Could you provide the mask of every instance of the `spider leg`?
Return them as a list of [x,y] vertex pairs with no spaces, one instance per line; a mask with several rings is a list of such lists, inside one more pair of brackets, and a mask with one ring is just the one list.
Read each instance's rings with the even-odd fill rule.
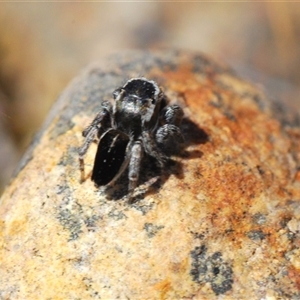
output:
[[184,141],[184,139],[181,133],[180,128],[172,124],[165,124],[157,130],[155,138],[156,138],[157,145],[158,145],[161,150],[168,155],[179,153],[183,145]]
[[167,106],[162,109],[160,113],[160,122],[162,125],[167,124],[172,124],[176,126],[180,126],[182,119],[184,115],[183,111],[181,107],[175,104],[173,105]]
[[168,159],[167,157],[161,150],[158,146],[156,142],[155,137],[150,131],[143,131],[142,134],[143,144],[145,152],[149,155],[153,157],[158,161],[159,165],[161,168],[164,167],[165,164]]
[[179,127],[181,123],[183,116],[183,111],[181,107],[175,104],[176,105],[167,106],[161,111],[159,120],[161,125],[156,132],[155,137],[156,142],[159,148],[167,155],[171,155],[180,152],[182,146],[184,142],[184,139],[182,135]]
[[132,203],[132,196],[135,189],[137,185],[139,177],[141,162],[143,155],[143,151],[142,142],[138,139],[133,145],[131,151],[131,153],[129,165],[129,176],[128,200],[128,204]]
[[82,133],[83,137],[85,137],[85,140],[82,146],[78,149],[79,159],[79,166],[81,174],[81,181],[82,183],[85,179],[85,175],[84,168],[85,170],[84,161],[84,157],[86,154],[92,142],[101,136],[104,131],[108,128],[111,127],[111,104],[107,101],[103,101],[101,110],[96,116],[92,122]]

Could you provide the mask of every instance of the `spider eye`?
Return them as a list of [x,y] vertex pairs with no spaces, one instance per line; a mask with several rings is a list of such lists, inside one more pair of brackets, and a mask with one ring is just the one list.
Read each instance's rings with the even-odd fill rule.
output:
[[151,104],[155,104],[156,102],[156,100],[155,99],[151,99]]

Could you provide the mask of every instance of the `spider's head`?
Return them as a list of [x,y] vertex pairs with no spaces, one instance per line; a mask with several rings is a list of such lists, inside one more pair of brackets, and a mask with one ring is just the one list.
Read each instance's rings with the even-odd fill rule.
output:
[[142,78],[133,78],[126,82],[124,86],[117,89],[113,92],[114,99],[118,101],[119,100],[128,102],[133,101],[147,102],[150,101],[152,105],[156,103],[159,98],[160,93],[160,89],[156,83],[156,82],[149,80],[145,78],[141,77]]
[[142,100],[145,99],[151,99],[154,101],[156,101],[158,97],[160,90],[158,86],[155,82],[142,77],[143,78],[134,78],[129,80],[123,87],[127,95],[138,97]]
[[150,121],[153,115],[154,115],[159,111],[162,93],[156,82],[147,79],[143,77],[138,78],[133,78],[127,81],[124,86],[119,88],[114,91],[113,95],[116,102],[117,110],[120,112],[128,113],[132,116],[140,116],[145,122]]

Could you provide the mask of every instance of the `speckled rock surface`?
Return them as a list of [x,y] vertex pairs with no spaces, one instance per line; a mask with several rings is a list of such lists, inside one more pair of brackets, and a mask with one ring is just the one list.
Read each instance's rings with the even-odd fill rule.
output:
[[[130,52],[115,56],[105,62],[93,65],[75,79],[61,96],[33,145],[21,162],[18,174],[7,188],[1,199],[0,216],[1,220],[0,253],[0,299],[300,299],[300,293],[300,129],[293,114],[269,102],[260,90],[237,77],[231,70],[201,55],[185,52],[171,51],[163,53]],[[89,179],[80,184],[77,148],[84,142],[81,133],[99,109],[101,99],[109,99],[113,90],[131,77],[142,75],[159,82],[170,99],[183,105],[186,118],[181,126],[186,140],[184,152],[161,171],[146,159],[143,166],[143,173],[135,196],[136,202],[130,206],[124,199],[128,182],[125,174],[109,195],[95,188]],[[86,160],[86,170],[91,170],[97,145],[92,145]]]

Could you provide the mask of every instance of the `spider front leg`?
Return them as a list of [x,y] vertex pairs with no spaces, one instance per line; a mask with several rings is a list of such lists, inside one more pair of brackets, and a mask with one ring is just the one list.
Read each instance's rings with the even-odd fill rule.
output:
[[178,127],[179,127],[182,121],[182,119],[184,115],[183,111],[181,107],[175,104],[174,105],[166,106],[160,113],[160,124],[164,125],[165,124],[172,124]]
[[168,159],[166,155],[163,153],[159,147],[159,146],[156,141],[156,138],[154,134],[148,130],[142,132],[142,137],[144,149],[145,152],[149,155],[156,159],[161,169],[162,168],[165,166],[165,165]]
[[159,127],[156,133],[155,138],[159,148],[162,149],[165,154],[170,155],[179,153],[181,149],[184,142],[184,139],[182,135],[179,127],[181,123],[183,116],[183,110],[177,105],[171,105],[173,106],[168,106],[163,109],[161,113],[160,119],[161,127]]
[[180,152],[184,142],[184,139],[179,128],[179,127],[176,126],[171,124],[165,124],[165,125],[159,128],[156,133],[156,141],[158,146],[165,154],[169,156],[170,155],[176,154]]
[[142,142],[139,140],[133,144],[131,151],[131,153],[129,165],[129,172],[128,177],[129,177],[128,198],[128,203],[130,204],[132,203],[132,199],[133,193],[137,185],[139,177],[141,162],[143,155],[143,151]]
[[86,154],[92,142],[96,140],[97,138],[99,139],[102,134],[107,128],[111,127],[111,105],[108,101],[104,101],[102,104],[102,108],[101,110],[96,116],[92,122],[82,133],[83,137],[85,137],[85,140],[83,144],[79,149],[78,151],[79,157],[79,166],[81,174],[81,181],[82,183],[85,179],[85,175],[84,168],[85,170],[84,161],[84,157]]

